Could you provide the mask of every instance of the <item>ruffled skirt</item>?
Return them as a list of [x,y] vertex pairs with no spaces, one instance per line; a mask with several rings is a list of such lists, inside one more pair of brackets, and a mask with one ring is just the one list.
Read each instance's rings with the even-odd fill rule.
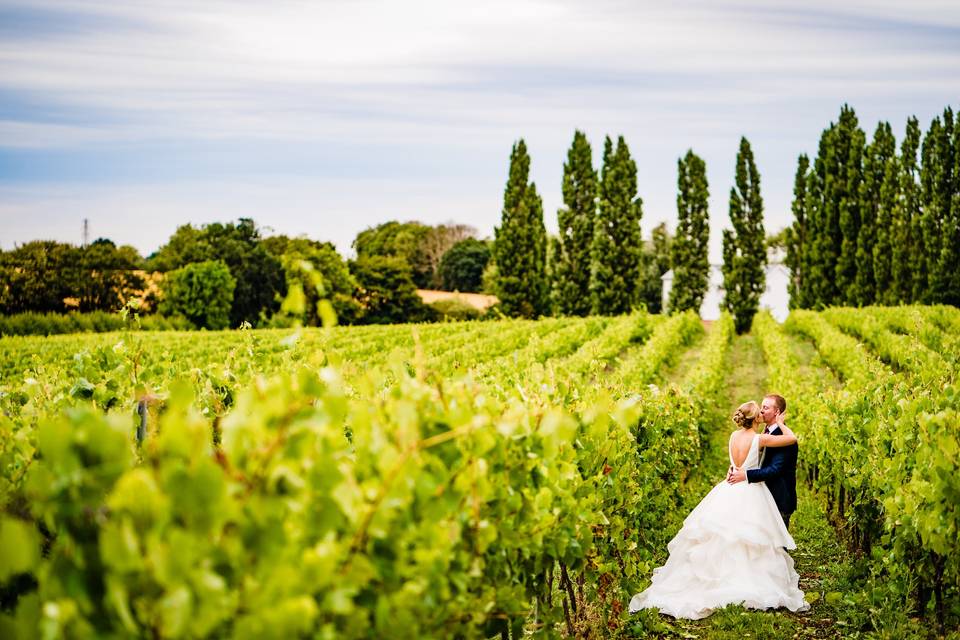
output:
[[763,483],[750,484],[746,482],[731,485],[724,481],[714,487],[688,516],[679,532],[668,545],[669,557],[665,565],[654,570],[651,587],[630,599],[630,613],[649,607],[677,618],[700,619],[729,604],[739,604],[752,609],[770,609],[784,607],[792,611],[806,610],[808,606],[798,585],[799,577],[794,568],[794,561],[784,549],[796,549],[795,542],[786,529],[772,497]]

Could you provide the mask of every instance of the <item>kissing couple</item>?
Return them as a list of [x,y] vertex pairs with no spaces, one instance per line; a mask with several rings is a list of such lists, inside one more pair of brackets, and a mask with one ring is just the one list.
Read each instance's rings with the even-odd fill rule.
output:
[[797,547],[788,530],[790,517],[797,507],[796,472],[798,449],[796,436],[784,423],[786,400],[778,394],[767,394],[759,405],[753,400],[740,405],[731,417],[737,429],[730,435],[728,447],[730,465],[726,479],[717,484],[688,515],[678,533],[668,544],[669,557],[665,565],[654,570],[650,587],[632,598],[628,607],[631,613],[652,607],[676,618],[700,619],[727,605],[738,604],[751,609],[773,609],[783,607],[795,612],[809,608],[798,585],[799,579],[788,551]]

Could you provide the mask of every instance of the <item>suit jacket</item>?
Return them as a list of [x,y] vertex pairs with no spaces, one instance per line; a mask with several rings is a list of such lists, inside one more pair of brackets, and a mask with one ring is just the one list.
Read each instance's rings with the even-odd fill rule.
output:
[[[796,509],[797,504],[796,481],[796,469],[798,454],[798,445],[794,444],[784,447],[769,447],[765,449],[763,460],[759,469],[747,470],[747,481],[752,483],[764,482],[771,493],[778,508],[781,513],[792,514]],[[783,435],[778,426],[769,432],[773,435]]]

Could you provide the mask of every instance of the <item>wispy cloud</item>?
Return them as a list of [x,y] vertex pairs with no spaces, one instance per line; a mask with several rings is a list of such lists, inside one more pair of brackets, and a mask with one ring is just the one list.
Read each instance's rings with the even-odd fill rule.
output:
[[[0,3],[0,182],[20,195],[0,210],[7,244],[37,236],[41,220],[60,220],[53,210],[98,208],[119,228],[129,201],[109,198],[111,191],[151,199],[151,215],[181,219],[183,212],[200,215],[188,199],[219,187],[233,195],[261,177],[280,185],[256,218],[298,219],[314,185],[349,179],[368,186],[343,190],[339,206],[366,213],[337,218],[353,234],[352,218],[371,224],[374,208],[386,219],[403,215],[377,186],[404,182],[447,193],[441,200],[403,200],[422,208],[415,216],[430,219],[460,212],[488,233],[496,223],[510,143],[522,136],[528,139],[549,225],[560,202],[560,171],[574,127],[587,130],[598,156],[604,134],[624,134],[637,157],[649,223],[673,217],[676,158],[690,146],[707,159],[715,229],[723,225],[738,136],[749,136],[760,159],[771,228],[786,224],[796,154],[816,149],[816,137],[845,101],[855,105],[867,130],[884,118],[900,131],[907,114],[928,118],[960,95],[960,4],[935,0],[912,3],[861,1],[663,3],[499,0],[483,3],[292,0],[268,3],[153,1],[123,3],[37,0]],[[240,198],[218,197],[214,219],[230,219],[246,211]]]

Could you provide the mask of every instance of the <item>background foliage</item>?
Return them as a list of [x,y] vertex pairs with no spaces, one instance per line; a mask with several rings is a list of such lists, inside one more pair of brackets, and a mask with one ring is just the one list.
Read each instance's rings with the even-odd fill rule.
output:
[[192,262],[168,273],[164,283],[164,297],[159,310],[166,315],[184,317],[198,328],[221,329],[228,327],[230,321],[229,314],[231,309],[236,283],[227,265],[221,261]]

